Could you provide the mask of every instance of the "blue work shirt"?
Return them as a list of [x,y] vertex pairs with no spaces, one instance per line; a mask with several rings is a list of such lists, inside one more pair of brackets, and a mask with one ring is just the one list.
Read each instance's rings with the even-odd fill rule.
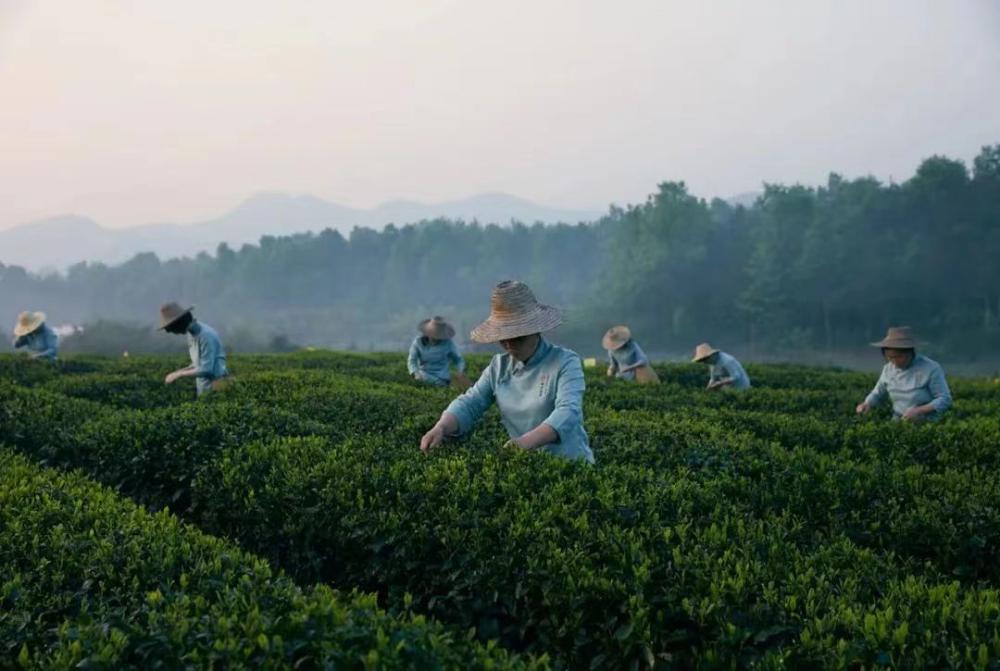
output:
[[465,361],[452,340],[440,340],[433,344],[427,336],[417,336],[410,345],[407,367],[410,374],[420,372],[424,377],[424,381],[434,385],[445,386],[450,383],[450,363],[454,363],[458,372],[465,373]]
[[199,396],[204,393],[211,390],[212,383],[216,380],[226,377],[229,373],[226,365],[226,354],[217,332],[210,326],[194,320],[188,329],[187,336],[191,361],[196,371],[196,389]]
[[467,435],[495,400],[500,411],[501,420],[511,439],[516,439],[543,424],[550,426],[558,435],[557,441],[537,448],[547,453],[570,459],[580,459],[593,464],[594,459],[583,423],[583,400],[585,385],[581,360],[576,353],[541,339],[536,351],[528,361],[521,363],[507,353],[495,355],[474,386],[454,400],[445,411],[457,417],[460,435]]
[[[631,380],[635,380],[635,368],[649,364],[648,358],[640,347],[634,340],[630,339],[626,344],[615,350],[608,350],[609,366],[610,372],[620,379]],[[622,370],[627,368],[633,368],[630,370]]]
[[23,347],[29,350],[31,358],[42,359],[55,360],[58,354],[58,336],[48,325],[44,323],[33,332],[15,339],[13,343],[14,348],[19,348]]
[[710,365],[710,383],[727,378],[732,378],[733,382],[726,387],[738,390],[750,389],[750,381],[748,376],[744,369],[738,360],[726,353],[719,351],[717,361]]
[[899,419],[907,410],[922,405],[931,404],[934,408],[934,412],[924,417],[928,419],[938,419],[952,404],[952,397],[941,366],[936,362],[922,355],[916,355],[910,365],[904,369],[898,368],[890,362],[885,364],[877,383],[865,400],[870,407],[876,407],[887,394],[893,405],[893,415]]

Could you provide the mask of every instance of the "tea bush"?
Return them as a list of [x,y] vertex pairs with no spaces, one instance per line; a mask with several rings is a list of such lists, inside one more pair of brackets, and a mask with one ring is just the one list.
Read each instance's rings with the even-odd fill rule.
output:
[[[754,389],[742,394],[704,392],[706,369],[691,365],[656,365],[665,383],[650,387],[625,384],[588,369],[585,414],[598,465],[564,463],[540,454],[509,454],[495,408],[472,437],[423,457],[415,445],[456,392],[421,386],[407,378],[402,356],[313,353],[233,358],[239,384],[197,403],[189,385],[163,390],[164,362],[151,358],[148,372],[130,362],[87,360],[85,371],[33,374],[23,362],[0,388],[0,440],[47,464],[79,468],[151,508],[169,507],[209,533],[231,538],[307,585],[317,582],[378,593],[381,605],[402,617],[413,610],[514,651],[547,654],[559,668],[816,667],[979,667],[999,664],[1000,486],[995,453],[1000,441],[1000,385],[977,380],[952,380],[956,408],[942,422],[917,426],[888,421],[888,409],[861,419],[852,413],[877,376],[801,366],[752,366]],[[473,356],[470,369],[480,370],[488,359]]]
[[490,669],[543,667],[544,662],[522,662],[499,650],[456,638],[419,616],[392,617],[379,610],[370,596],[338,594],[320,585],[304,591],[265,563],[228,544],[184,526],[167,513],[150,514],[79,475],[44,471],[0,448],[0,618],[0,668],[53,669],[88,668],[122,669],[231,668],[366,669],[374,668]]

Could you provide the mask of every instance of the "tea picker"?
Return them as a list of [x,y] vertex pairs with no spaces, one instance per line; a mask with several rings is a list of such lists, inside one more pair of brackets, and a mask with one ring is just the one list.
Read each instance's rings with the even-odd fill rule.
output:
[[707,343],[701,343],[696,347],[692,361],[707,364],[710,368],[710,379],[705,389],[710,390],[727,389],[740,390],[749,389],[751,385],[748,375],[738,360],[734,357],[713,347]]
[[632,380],[642,383],[658,383],[659,379],[649,362],[648,358],[632,337],[632,333],[627,326],[620,325],[613,327],[606,332],[602,340],[602,345],[607,351],[609,362],[606,376],[626,380]]
[[453,340],[456,330],[439,315],[421,321],[418,327],[419,335],[415,337],[410,346],[407,364],[407,368],[411,376],[418,381],[435,386],[447,386],[453,381],[450,368],[453,363],[456,369],[454,382],[464,389],[470,386],[464,373],[466,365]]
[[165,383],[170,384],[183,377],[195,377],[197,396],[220,389],[229,380],[229,373],[226,363],[226,354],[218,334],[212,327],[196,320],[192,314],[193,306],[186,308],[175,302],[163,304],[160,309],[160,329],[176,335],[186,335],[188,343],[191,365],[172,372],[166,376]]
[[862,403],[856,407],[856,413],[863,416],[888,396],[892,404],[894,419],[906,421],[937,420],[952,404],[952,396],[942,368],[938,363],[916,352],[917,344],[923,344],[916,339],[910,327],[889,327],[885,338],[870,345],[880,348],[886,362],[875,386]]
[[45,323],[46,315],[41,312],[20,312],[13,331],[14,339],[12,344],[15,349],[25,348],[32,359],[40,359],[54,361],[58,355],[58,335]]
[[505,447],[542,451],[560,457],[593,463],[594,459],[583,423],[584,376],[580,358],[576,353],[548,342],[541,334],[562,324],[562,314],[558,309],[539,303],[528,286],[518,281],[506,281],[496,285],[492,293],[490,317],[471,332],[472,341],[483,343],[499,343],[505,353],[495,355],[476,383],[448,406],[437,423],[421,438],[420,449],[425,452],[449,438],[469,434],[494,401],[499,409],[502,423],[510,438]]

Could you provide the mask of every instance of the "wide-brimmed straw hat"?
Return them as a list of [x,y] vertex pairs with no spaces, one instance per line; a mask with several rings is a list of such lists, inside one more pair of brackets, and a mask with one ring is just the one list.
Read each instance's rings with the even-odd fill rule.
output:
[[454,337],[455,333],[455,329],[440,316],[434,316],[433,318],[422,320],[418,326],[418,330],[425,336],[437,340],[448,340]]
[[897,349],[911,349],[926,343],[917,340],[909,326],[901,326],[899,327],[889,327],[885,336],[881,341],[870,343],[873,347]]
[[611,327],[604,335],[602,341],[602,346],[607,350],[616,350],[628,343],[632,336],[630,329],[626,326],[622,325]]
[[701,343],[696,348],[691,362],[700,362],[719,352],[719,350],[715,349],[708,343]]
[[551,306],[540,304],[528,286],[518,281],[509,280],[497,284],[491,295],[491,311],[488,319],[474,329],[470,334],[473,341],[480,343],[491,343],[544,332],[554,329],[564,321],[560,310]]
[[13,332],[16,338],[27,335],[38,329],[45,322],[46,316],[44,312],[30,312],[24,311],[19,314]]
[[159,330],[163,330],[193,310],[195,306],[191,306],[186,308],[175,302],[170,302],[161,306],[160,311],[160,323]]

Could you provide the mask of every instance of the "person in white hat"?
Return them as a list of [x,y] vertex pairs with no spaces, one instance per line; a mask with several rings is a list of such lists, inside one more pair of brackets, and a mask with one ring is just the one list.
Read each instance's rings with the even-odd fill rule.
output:
[[466,366],[464,359],[458,350],[452,339],[455,334],[454,328],[438,315],[420,322],[418,326],[419,335],[412,342],[409,351],[407,366],[409,373],[417,380],[435,386],[446,386],[451,382],[450,364],[454,364],[458,375],[463,379]]
[[500,411],[501,420],[510,438],[506,447],[540,451],[570,459],[594,462],[588,436],[583,426],[583,399],[585,388],[582,362],[576,353],[548,342],[541,334],[555,328],[562,323],[562,314],[558,309],[539,303],[529,288],[520,281],[503,281],[492,292],[490,317],[471,332],[472,341],[483,343],[499,343],[505,352],[494,357],[475,385],[451,403],[434,426],[421,438],[420,449],[425,453],[449,437],[466,435],[495,401]]
[[172,372],[166,376],[165,383],[170,384],[183,377],[195,377],[196,391],[199,397],[214,389],[218,389],[229,375],[226,360],[226,354],[218,333],[211,327],[196,320],[192,314],[193,306],[185,308],[174,301],[160,306],[160,329],[169,333],[187,336],[191,365]]
[[751,387],[750,380],[745,370],[741,364],[735,357],[714,348],[709,343],[701,343],[696,347],[692,361],[707,364],[710,368],[710,377],[706,389],[711,390],[724,389],[745,390]]
[[21,312],[18,317],[13,332],[14,337],[12,345],[16,349],[25,348],[32,359],[42,359],[53,361],[58,357],[58,335],[45,323],[46,315],[41,312]]
[[602,340],[602,345],[607,351],[609,362],[606,376],[626,380],[636,380],[640,382],[657,382],[658,378],[651,366],[647,357],[639,345],[635,341],[629,328],[623,325],[613,327],[606,332]]
[[881,341],[870,343],[874,347],[879,347],[886,361],[876,385],[863,402],[856,407],[856,414],[865,414],[888,396],[892,402],[894,419],[908,421],[937,420],[952,404],[952,396],[942,368],[937,362],[915,352],[919,343],[912,333],[912,328],[904,327],[889,327],[885,337]]

